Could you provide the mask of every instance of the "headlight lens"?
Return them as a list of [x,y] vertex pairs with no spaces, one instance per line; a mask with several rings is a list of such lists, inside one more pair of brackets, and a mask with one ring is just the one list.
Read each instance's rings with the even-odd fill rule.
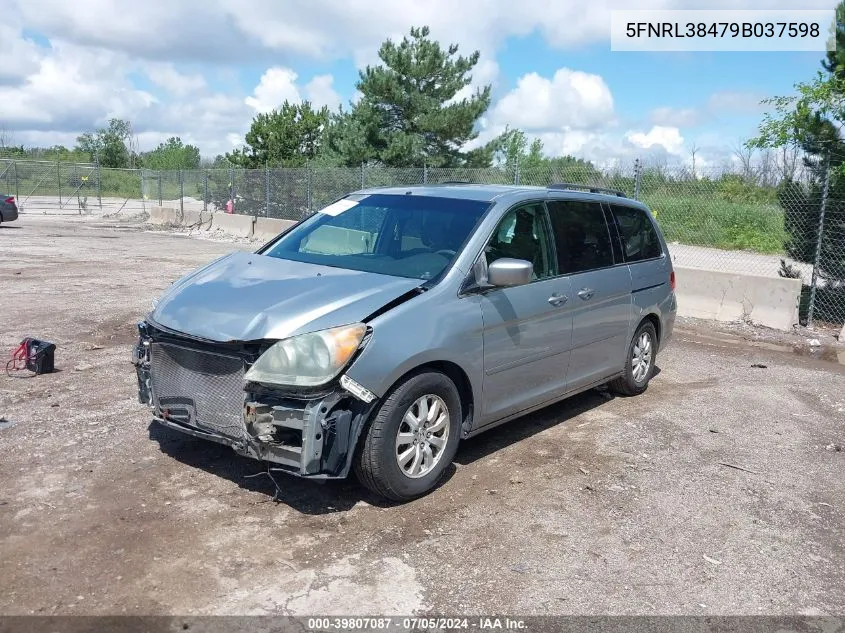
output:
[[279,341],[264,352],[245,374],[245,380],[254,382],[296,386],[318,386],[331,380],[344,368],[360,345],[366,332],[366,325],[361,323],[349,325],[301,335]]

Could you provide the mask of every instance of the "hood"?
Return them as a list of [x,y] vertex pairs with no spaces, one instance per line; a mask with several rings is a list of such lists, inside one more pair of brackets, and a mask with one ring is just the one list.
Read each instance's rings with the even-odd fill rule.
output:
[[391,301],[421,285],[424,281],[285,260],[252,253],[236,252],[219,259],[177,281],[161,298],[151,315],[152,321],[171,330],[219,342],[246,341],[265,339],[281,339],[297,334],[358,322]]

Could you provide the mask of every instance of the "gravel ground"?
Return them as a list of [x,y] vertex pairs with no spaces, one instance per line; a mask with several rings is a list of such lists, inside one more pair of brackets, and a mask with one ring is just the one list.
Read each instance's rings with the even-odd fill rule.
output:
[[11,349],[27,334],[57,342],[57,373],[31,378],[0,376],[0,614],[409,614],[414,613],[591,614],[837,614],[845,603],[845,477],[845,367],[835,361],[840,349],[826,345],[812,358],[794,335],[760,336],[683,320],[672,343],[658,358],[660,373],[640,398],[615,398],[594,390],[465,442],[445,483],[430,495],[407,505],[389,505],[367,494],[354,480],[320,484],[282,477],[279,492],[254,463],[224,448],[151,425],[149,413],[138,403],[129,352],[136,321],[146,313],[152,299],[179,275],[229,250],[251,245],[146,231],[139,223],[84,217],[27,216],[0,229],[0,348]]

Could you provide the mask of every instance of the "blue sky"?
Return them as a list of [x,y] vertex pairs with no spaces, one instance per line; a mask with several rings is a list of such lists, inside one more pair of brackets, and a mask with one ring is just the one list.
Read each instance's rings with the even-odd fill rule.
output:
[[[462,52],[482,51],[474,83],[493,85],[492,106],[481,122],[481,141],[511,125],[542,139],[548,154],[572,153],[599,161],[628,161],[643,154],[674,162],[687,162],[690,147],[697,146],[704,165],[729,161],[732,148],[754,132],[763,112],[761,98],[791,93],[795,82],[811,78],[820,68],[822,53],[794,52],[611,52],[608,8],[702,8],[681,0],[642,0],[641,7],[611,0],[598,6],[558,6],[537,0],[522,0],[516,13],[513,4],[502,0],[423,0],[413,5],[380,0],[348,4],[335,0],[312,0],[308,4],[279,0],[151,0],[146,5],[126,0],[80,0],[72,6],[60,0],[1,0],[9,6],[0,29],[0,103],[0,127],[5,137],[27,145],[73,144],[76,135],[114,116],[131,119],[141,149],[148,149],[172,134],[199,145],[205,156],[225,152],[240,144],[254,114],[278,106],[283,99],[307,99],[333,108],[354,98],[358,69],[376,61],[377,45],[387,37],[399,38],[413,25],[429,24],[436,40],[459,43]],[[761,8],[790,5],[779,0],[763,4],[754,0],[718,0],[707,7]],[[801,8],[833,8],[833,2],[812,1]]]

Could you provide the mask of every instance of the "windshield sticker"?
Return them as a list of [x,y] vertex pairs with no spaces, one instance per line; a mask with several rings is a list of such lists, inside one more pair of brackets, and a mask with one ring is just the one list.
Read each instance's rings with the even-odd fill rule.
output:
[[359,204],[359,202],[347,199],[342,199],[320,210],[319,213],[320,213],[332,216],[336,216]]

